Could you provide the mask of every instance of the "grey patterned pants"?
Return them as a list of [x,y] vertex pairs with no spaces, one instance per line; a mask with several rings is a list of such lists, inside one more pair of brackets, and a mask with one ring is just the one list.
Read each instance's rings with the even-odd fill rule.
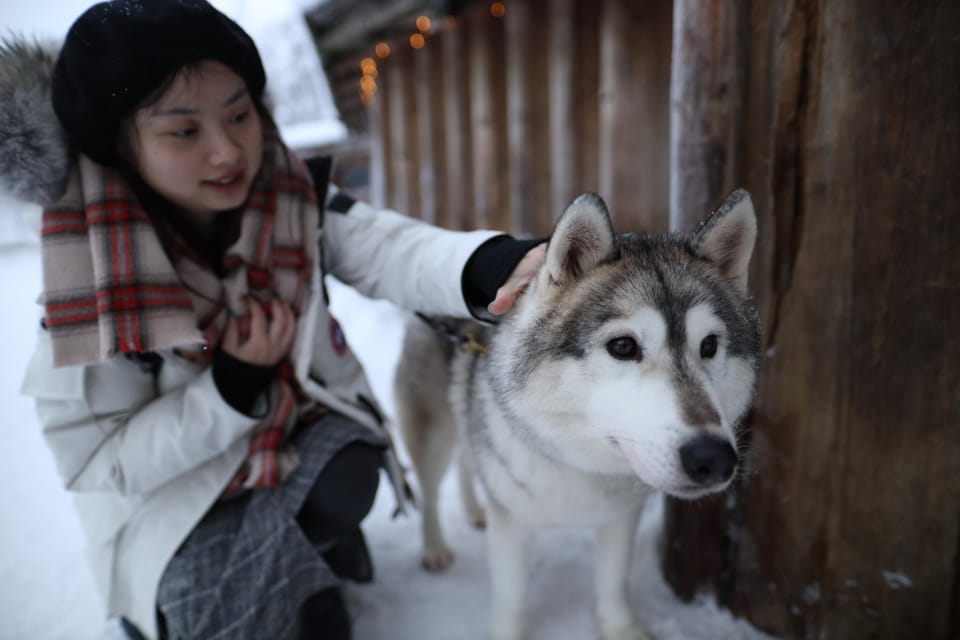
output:
[[292,440],[300,457],[300,465],[282,486],[258,490],[217,502],[183,543],[166,569],[159,586],[157,602],[168,640],[272,639],[279,640],[295,637],[298,608],[309,596],[323,589],[337,585],[339,580],[320,555],[320,550],[310,543],[297,521],[296,516],[320,472],[332,457],[347,444],[358,440],[381,444],[370,430],[332,411],[322,416],[316,422],[298,429]]

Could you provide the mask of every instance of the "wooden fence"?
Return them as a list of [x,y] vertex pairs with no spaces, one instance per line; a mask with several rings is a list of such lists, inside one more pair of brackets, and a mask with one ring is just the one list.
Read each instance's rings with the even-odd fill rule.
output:
[[530,0],[510,3],[503,19],[493,16],[487,3],[472,4],[457,16],[441,20],[420,51],[401,41],[394,41],[389,59],[379,61],[377,91],[369,112],[373,161],[371,193],[374,201],[452,228],[490,227],[510,230],[520,235],[548,233],[560,212],[579,192],[594,191],[603,194],[621,226],[665,231],[669,223],[669,101],[672,5],[669,1],[636,2],[617,0],[591,3],[568,0]]

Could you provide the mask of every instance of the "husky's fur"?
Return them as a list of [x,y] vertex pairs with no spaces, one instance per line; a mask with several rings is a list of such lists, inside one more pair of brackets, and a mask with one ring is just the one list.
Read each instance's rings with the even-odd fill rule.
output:
[[[598,621],[604,640],[634,640],[647,637],[632,615],[626,591],[630,555],[641,503],[653,489],[690,500],[726,488],[737,469],[737,426],[753,400],[760,339],[756,314],[746,297],[747,272],[756,234],[756,220],[749,195],[738,190],[692,235],[615,235],[604,203],[592,193],[579,197],[562,215],[551,238],[544,266],[497,329],[444,319],[411,322],[396,375],[395,392],[401,431],[419,479],[423,505],[423,566],[440,571],[453,559],[438,519],[438,486],[459,439],[465,444],[460,453],[461,490],[470,519],[480,527],[487,521],[492,588],[490,635],[497,640],[522,639],[527,543],[535,529],[559,525],[583,525],[597,528],[596,587]],[[486,514],[473,491],[474,471],[485,491]],[[489,349],[460,349],[460,345],[483,344]]]

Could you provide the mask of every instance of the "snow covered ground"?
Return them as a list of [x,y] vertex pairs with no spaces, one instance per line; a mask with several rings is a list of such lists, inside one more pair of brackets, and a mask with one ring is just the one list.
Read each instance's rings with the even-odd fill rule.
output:
[[[0,328],[6,346],[0,372],[0,404],[4,413],[0,435],[0,512],[3,524],[0,533],[0,640],[120,640],[122,636],[114,622],[105,620],[84,558],[82,534],[67,493],[61,488],[54,464],[42,440],[30,400],[19,395],[20,377],[32,345],[39,314],[34,302],[40,287],[39,253],[36,247],[0,249],[0,270],[6,298]],[[419,568],[419,532],[417,515],[392,519],[393,493],[382,490],[365,528],[375,562],[376,578],[372,584],[348,587],[348,600],[356,619],[356,640],[475,640],[483,638],[488,604],[484,534],[468,527],[455,486],[455,474],[449,474],[443,488],[445,524],[458,558],[446,575],[428,575]],[[542,535],[534,549],[528,610],[533,629],[530,640],[583,640],[597,637],[592,614],[592,542],[586,531],[558,530]],[[638,532],[631,575],[632,601],[651,632],[661,640],[761,640],[767,637],[715,605],[709,597],[688,605],[678,602],[660,576],[655,551],[661,516],[660,501],[649,504]],[[365,362],[375,390],[388,412],[393,412],[389,389],[401,338],[402,314],[388,303],[370,301],[341,286],[333,286],[334,307],[358,356]]]

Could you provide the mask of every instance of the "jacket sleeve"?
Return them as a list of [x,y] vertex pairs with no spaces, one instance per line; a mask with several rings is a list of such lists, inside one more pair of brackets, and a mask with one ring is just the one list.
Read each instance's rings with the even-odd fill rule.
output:
[[470,309],[465,299],[462,278],[465,265],[475,250],[487,240],[501,234],[493,231],[462,232],[445,230],[388,209],[377,209],[365,203],[348,198],[331,185],[329,189],[321,242],[324,271],[369,297],[387,299],[405,308],[430,313],[463,316],[469,315]]
[[225,402],[216,388],[210,368],[169,392],[157,396],[155,374],[122,357],[92,365],[53,368],[49,335],[43,330],[25,376],[22,393],[34,397],[44,437],[52,452],[64,485],[71,490],[81,492],[112,492],[127,495],[146,493],[222,453],[251,430],[258,419],[240,413]]

